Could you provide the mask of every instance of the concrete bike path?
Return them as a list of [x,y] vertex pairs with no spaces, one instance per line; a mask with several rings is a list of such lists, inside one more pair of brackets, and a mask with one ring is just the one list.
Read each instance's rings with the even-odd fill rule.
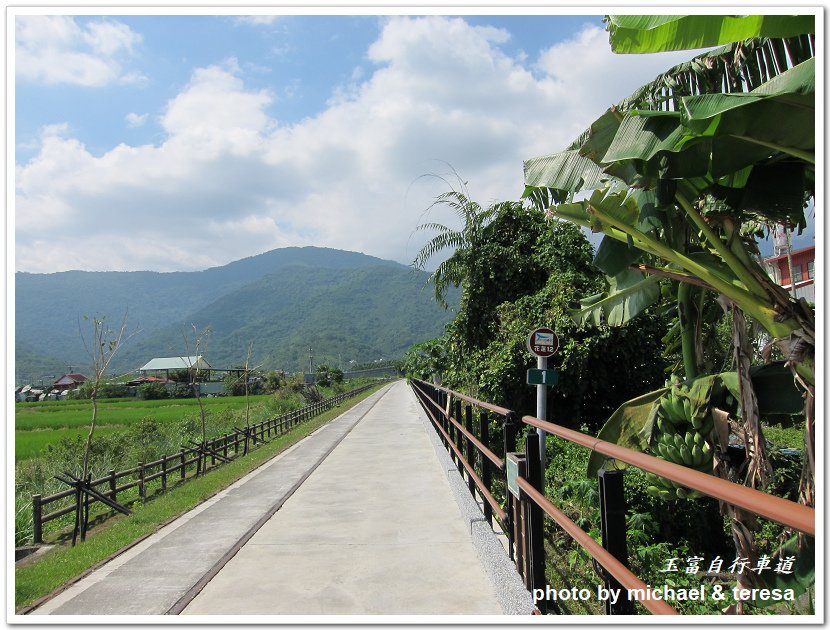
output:
[[[470,540],[470,532],[452,496],[447,478],[428,439],[417,402],[403,380],[381,390],[231,487],[36,609],[32,614],[71,615],[157,615],[181,613],[187,615],[426,614],[503,614]],[[240,540],[253,535],[239,550]]]
[[190,593],[228,553],[232,553],[238,542],[290,496],[309,474],[388,391],[391,386],[386,386],[226,489],[103,566],[34,610],[29,614],[73,615],[165,615]]
[[473,546],[468,523],[462,518],[444,471],[432,446],[417,403],[409,387],[402,381],[396,383],[276,514],[271,518],[183,611],[184,615],[283,615],[504,614]]

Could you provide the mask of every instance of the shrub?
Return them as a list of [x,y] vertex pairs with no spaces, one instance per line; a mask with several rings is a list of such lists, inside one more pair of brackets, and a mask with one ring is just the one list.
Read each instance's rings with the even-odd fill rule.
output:
[[154,400],[163,399],[168,397],[168,390],[166,386],[161,383],[150,382],[139,386],[137,389],[138,397],[144,400]]

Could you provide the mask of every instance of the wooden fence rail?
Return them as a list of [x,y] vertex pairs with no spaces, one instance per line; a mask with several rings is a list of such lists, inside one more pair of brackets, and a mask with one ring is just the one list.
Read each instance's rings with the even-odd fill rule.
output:
[[[139,497],[142,501],[146,500],[148,483],[160,479],[162,493],[167,491],[169,479],[186,480],[188,467],[196,466],[196,474],[207,472],[209,460],[211,468],[217,465],[217,453],[227,460],[241,456],[240,445],[244,445],[247,438],[243,433],[235,432],[222,434],[207,441],[203,450],[198,446],[181,448],[178,453],[167,455],[149,463],[139,462],[135,468],[119,471],[110,470],[108,475],[91,481],[89,486],[115,502],[119,494],[137,488]],[[264,442],[268,438],[283,435],[298,425],[373,387],[376,384],[368,384],[250,426],[249,434]],[[76,510],[76,504],[46,512],[43,508],[75,494],[76,490],[72,488],[44,497],[38,494],[32,496],[34,544],[43,543],[43,525]],[[123,478],[130,478],[127,483],[117,484]],[[97,500],[92,498],[90,504]]]

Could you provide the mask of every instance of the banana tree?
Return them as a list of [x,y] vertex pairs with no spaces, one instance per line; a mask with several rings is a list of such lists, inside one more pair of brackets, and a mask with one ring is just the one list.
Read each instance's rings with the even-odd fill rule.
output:
[[[812,18],[776,16],[735,21],[725,16],[613,16],[608,19],[613,48],[628,51],[681,48],[690,41],[717,46],[735,35],[788,37],[734,42],[672,69],[603,114],[566,151],[525,161],[526,196],[551,215],[605,234],[594,261],[609,277],[609,293],[584,299],[578,318],[605,318],[614,325],[623,323],[657,300],[656,277],[678,281],[677,304],[685,378],[690,381],[699,376],[699,321],[705,296],[714,295],[732,312],[739,406],[750,459],[746,483],[763,486],[769,475],[757,399],[750,375],[751,357],[743,318],[745,313],[764,327],[784,353],[797,381],[806,392],[807,444],[803,500],[812,503],[813,453],[813,420],[815,324],[813,310],[804,300],[796,301],[770,278],[757,261],[757,248],[752,234],[759,223],[804,226],[804,204],[814,194],[815,146],[815,73],[811,38]],[[732,531],[739,549],[753,546],[745,519],[735,514]],[[656,414],[658,404],[652,400],[648,407]],[[720,430],[722,447],[728,437]]]

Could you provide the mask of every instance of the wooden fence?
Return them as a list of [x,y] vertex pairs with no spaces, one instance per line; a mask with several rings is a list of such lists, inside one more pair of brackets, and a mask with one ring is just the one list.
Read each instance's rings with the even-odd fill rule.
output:
[[[217,459],[234,459],[243,451],[246,440],[256,443],[285,434],[296,426],[371,388],[375,384],[368,384],[251,426],[248,436],[241,432],[225,433],[207,441],[204,449],[198,446],[181,448],[179,452],[165,456],[152,462],[139,462],[135,468],[119,471],[111,470],[105,477],[91,481],[91,487],[113,501],[118,501],[118,495],[137,488],[139,500],[144,501],[147,497],[147,484],[160,479],[160,492],[166,492],[169,481],[184,481],[187,477],[188,467],[195,468],[195,475],[200,474],[217,465]],[[38,494],[32,496],[33,518],[33,539],[36,544],[43,543],[43,524],[74,512],[77,504],[74,500],[71,505],[47,512],[44,508],[76,494],[76,489],[70,488],[58,493],[44,497]]]

